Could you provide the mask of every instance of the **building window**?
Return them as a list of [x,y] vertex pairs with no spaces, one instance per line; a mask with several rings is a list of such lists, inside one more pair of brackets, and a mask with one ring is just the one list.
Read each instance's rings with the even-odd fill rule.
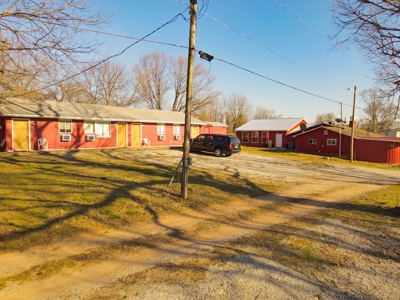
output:
[[309,139],[309,144],[317,144],[317,139]]
[[324,135],[328,135],[328,130],[324,130]]
[[327,139],[327,145],[337,145],[337,140],[335,139]]
[[258,140],[259,134],[256,130],[255,132],[252,132],[252,141],[251,139],[252,143],[258,143]]
[[180,125],[175,125],[174,123],[173,128],[173,134],[176,135],[180,135]]
[[248,143],[249,141],[249,132],[242,132],[242,142],[244,143]]
[[93,122],[84,122],[84,133],[95,133],[95,123]]
[[157,124],[157,134],[162,135],[166,134],[165,133],[165,124]]
[[110,131],[111,133],[110,127],[110,123],[104,123],[106,122],[98,123],[96,121],[95,126],[95,132],[98,137],[109,137],[111,136]]
[[268,141],[269,136],[269,132],[262,132],[262,141],[263,143],[267,143]]
[[68,120],[60,120],[59,123],[59,132],[62,133],[71,133],[72,131],[72,121],[70,120],[66,121]]

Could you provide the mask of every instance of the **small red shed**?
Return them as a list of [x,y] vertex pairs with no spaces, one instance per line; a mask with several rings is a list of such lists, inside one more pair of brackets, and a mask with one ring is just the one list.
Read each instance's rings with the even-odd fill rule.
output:
[[239,127],[235,131],[237,136],[241,141],[242,145],[246,146],[278,148],[293,148],[294,146],[293,138],[286,136],[290,133],[299,128],[301,124],[309,124],[304,118],[279,118],[277,119],[255,119]]
[[[350,158],[351,136],[351,127],[341,124],[321,123],[307,126],[303,131],[298,130],[289,135],[295,139],[295,148],[297,152],[312,153],[336,157]],[[395,164],[400,164],[400,138],[384,136],[382,135],[355,128],[354,148],[353,156],[354,160]]]

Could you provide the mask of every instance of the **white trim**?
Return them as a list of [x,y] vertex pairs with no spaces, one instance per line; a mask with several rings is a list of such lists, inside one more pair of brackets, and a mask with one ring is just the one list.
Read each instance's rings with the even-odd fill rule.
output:
[[[66,119],[60,118],[62,119],[58,119],[58,132],[61,134],[71,134],[73,131],[73,125],[72,120],[68,119]],[[70,122],[70,131],[66,131],[62,132],[61,129],[60,123],[62,122]]]

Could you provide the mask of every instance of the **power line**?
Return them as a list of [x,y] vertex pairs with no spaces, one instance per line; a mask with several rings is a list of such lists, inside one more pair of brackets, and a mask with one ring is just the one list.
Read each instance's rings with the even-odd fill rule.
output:
[[[252,74],[265,79],[276,83],[284,86],[288,88],[293,89],[306,94],[325,100],[339,104],[343,102],[318,95],[304,90],[290,85],[273,79],[255,72],[227,61],[219,58],[213,58],[216,60],[218,60],[222,62],[237,68],[245,71]],[[351,107],[353,106],[348,104],[342,103],[347,106]],[[363,108],[356,107],[356,108],[361,109]]]
[[135,45],[142,41],[147,37],[153,34],[167,25],[171,24],[177,20],[180,15],[184,18],[183,13],[189,9],[185,9],[184,11],[178,14],[171,19],[142,38],[128,46],[118,53],[110,56],[91,66],[75,74],[63,79],[33,91],[30,91],[26,93],[14,96],[15,97],[19,97],[27,95],[36,92],[46,89],[63,82],[73,78],[86,72],[113,58],[117,57],[121,55],[126,51]]
[[329,38],[329,36],[325,34],[322,33],[312,26],[303,20],[295,14],[280,3],[276,0],[271,0],[273,1],[282,8],[290,14],[301,22],[303,23],[311,29],[320,35],[325,37]]
[[256,44],[265,49],[286,60],[316,75],[326,79],[331,80],[323,75],[316,72],[302,65],[283,55],[276,51],[275,51],[261,43],[244,34],[223,22],[205,12],[204,11],[204,15],[205,15],[224,26],[238,34],[242,36]]
[[[303,90],[298,88],[292,87],[293,86],[278,81],[257,73],[253,71],[238,66],[232,63],[226,61],[222,59],[214,58],[217,60],[219,60],[226,63],[239,68],[255,75],[285,86],[305,93],[326,100],[337,103],[341,103],[338,101],[321,96]],[[171,43],[155,41],[153,40],[149,40],[142,38],[138,38],[125,35],[118,34],[102,31],[89,29],[85,29],[85,30],[96,33],[107,35],[129,39],[139,40],[140,41],[153,43],[166,45],[169,46],[178,47],[186,49],[188,49],[188,47],[187,46],[179,45]],[[349,106],[351,107],[351,105],[343,104]],[[195,50],[198,52],[200,51]]]

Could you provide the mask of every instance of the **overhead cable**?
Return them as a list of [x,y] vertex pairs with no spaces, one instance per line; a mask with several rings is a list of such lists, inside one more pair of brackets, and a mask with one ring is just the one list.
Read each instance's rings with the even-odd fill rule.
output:
[[153,34],[167,25],[171,24],[177,20],[180,15],[184,18],[183,13],[187,11],[189,9],[185,9],[184,11],[174,16],[173,18],[154,30],[140,39],[128,46],[118,53],[110,56],[83,70],[77,73],[67,77],[63,79],[33,91],[14,96],[19,97],[27,95],[36,92],[46,89],[63,82],[73,78],[86,72],[92,69],[113,58],[117,57],[121,55],[130,48],[142,41],[147,37]]

